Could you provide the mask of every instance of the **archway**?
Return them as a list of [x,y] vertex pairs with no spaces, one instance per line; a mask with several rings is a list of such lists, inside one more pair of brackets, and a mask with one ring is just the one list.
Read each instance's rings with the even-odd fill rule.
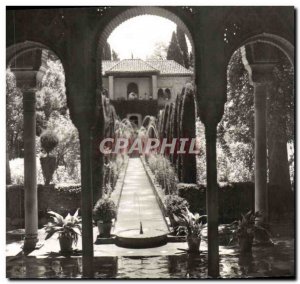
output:
[[[102,48],[104,47],[108,37],[115,28],[127,20],[134,17],[145,15],[151,15],[160,16],[168,19],[176,23],[187,36],[191,43],[193,51],[194,47],[191,34],[189,30],[183,21],[176,15],[164,8],[148,7],[135,7],[131,8],[112,19],[104,29],[100,36],[98,48],[98,52],[97,52],[99,61],[97,65],[97,69],[101,67],[100,61],[102,57]],[[171,80],[166,79],[165,82],[161,83],[161,89],[158,85],[158,77],[157,79],[159,73],[155,68],[151,68],[150,79],[150,90],[147,92],[152,92],[153,102],[149,102],[149,106],[151,103],[160,105],[160,100],[164,106],[166,101],[171,99],[171,93],[170,86],[172,86],[170,82]],[[115,73],[113,73],[112,68],[107,76],[111,75],[109,76],[112,78],[108,78],[112,90],[116,88],[117,80],[118,79],[114,80],[113,75],[120,77],[126,77],[122,74],[118,73],[114,70]],[[137,93],[132,82],[127,86],[127,97],[131,93]],[[175,93],[180,93],[187,82],[182,83],[180,88],[181,83],[177,81],[173,78],[176,82],[173,83],[180,86],[178,91],[171,90]],[[98,70],[99,86],[103,83],[101,75],[104,74]],[[139,84],[141,96],[145,93],[142,90],[142,84]],[[131,115],[130,118],[136,123],[137,117]],[[122,60],[121,63],[114,65],[117,67],[122,65]],[[139,104],[140,108],[147,104],[143,101],[144,105]],[[140,102],[131,102],[132,104]],[[169,72],[170,77],[173,76]],[[182,75],[183,73],[177,72]],[[136,112],[140,112],[137,109]],[[124,104],[125,107],[125,101]],[[128,104],[129,107],[129,101]]]
[[[222,157],[223,165],[219,167],[219,173],[229,176],[229,182],[233,181],[233,172],[227,164],[236,159],[239,163],[239,177],[243,176],[243,181],[254,181],[254,195],[249,197],[250,202],[249,207],[256,211],[264,212],[264,216],[259,220],[264,224],[269,223],[273,210],[280,211],[285,207],[292,207],[291,196],[291,191],[286,191],[282,195],[278,189],[283,180],[287,180],[286,184],[290,183],[287,149],[287,141],[281,142],[289,128],[293,131],[293,123],[288,126],[289,121],[295,116],[287,111],[293,111],[293,63],[294,53],[292,44],[277,35],[263,33],[249,38],[243,42],[232,56],[228,64],[228,81],[227,90],[228,98],[223,119],[219,127],[219,137],[228,136],[224,140],[220,139],[220,146],[229,146]],[[229,145],[227,139],[232,139],[235,144]],[[230,157],[225,153],[231,152]],[[282,187],[290,187],[290,184]],[[227,173],[223,172],[226,167]],[[238,153],[238,158],[234,156]],[[277,170],[277,174],[273,173]]]
[[165,91],[165,100],[168,101],[171,99],[171,92],[169,88],[166,88]]
[[128,84],[127,87],[127,99],[130,99],[130,94],[133,93],[134,98],[131,99],[138,99],[139,97],[139,89],[137,84],[133,82],[132,82]]
[[159,88],[157,93],[158,99],[163,99],[164,98],[164,94],[163,89]]
[[192,48],[193,56],[196,57],[194,53],[195,48],[194,47],[194,43],[192,34],[188,26],[179,16],[172,12],[164,8],[159,7],[143,6],[133,7],[119,14],[115,17],[106,25],[104,29],[99,32],[99,39],[97,49],[97,58],[99,62],[97,65],[98,83],[99,89],[101,89],[102,83],[102,77],[101,66],[100,62],[102,58],[102,52],[106,42],[109,36],[113,31],[116,28],[125,21],[138,16],[149,15],[159,16],[168,19],[178,25],[183,32],[185,33],[191,44]]
[[[67,104],[64,68],[62,62],[52,50],[43,44],[28,41],[7,47],[7,61],[8,73],[12,80],[12,90],[7,92],[7,108],[9,108],[7,119],[17,123],[11,123],[7,128],[7,136],[17,125],[21,125],[20,139],[25,152],[19,153],[11,158],[12,174],[12,183],[17,184],[20,177],[20,186],[24,184],[25,200],[21,202],[25,209],[25,216],[21,213],[20,218],[25,218],[25,233],[24,250],[31,250],[35,248],[37,243],[37,231],[38,225],[45,225],[39,217],[46,217],[46,213],[49,208],[45,208],[45,193],[44,189],[37,196],[37,184],[49,184],[51,180],[55,183],[63,183],[65,179],[72,180],[71,171],[76,177],[76,183],[80,185],[80,161],[78,133],[70,118]],[[35,142],[41,140],[41,136],[47,136],[58,140],[57,146],[50,153],[55,156],[56,162],[52,177],[47,175],[47,160],[45,146],[41,142],[41,147]],[[19,173],[14,171],[16,165],[15,161],[22,161],[24,169],[24,176],[18,177]],[[56,207],[49,203],[51,209],[64,215],[66,213],[59,210],[65,206]],[[9,162],[11,150],[7,149],[7,164]],[[62,166],[67,173],[66,177],[62,175]],[[21,111],[16,115],[15,111],[19,106]],[[72,151],[65,151],[68,147],[72,147]],[[14,148],[13,142],[9,147]],[[54,199],[57,192],[53,192]],[[11,111],[14,116],[10,117]],[[36,158],[40,155],[40,160]]]

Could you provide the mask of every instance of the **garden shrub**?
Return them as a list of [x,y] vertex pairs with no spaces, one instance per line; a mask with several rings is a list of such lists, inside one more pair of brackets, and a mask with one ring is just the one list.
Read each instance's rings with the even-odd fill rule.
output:
[[[38,185],[38,206],[39,218],[42,216],[47,216],[47,212],[50,210],[54,211],[64,216],[66,216],[69,212],[72,214],[79,208],[81,207],[81,185],[77,184],[73,184],[56,186],[52,184],[53,185],[48,186]],[[24,219],[24,185],[10,185],[6,187],[6,216],[11,219]]]
[[[64,166],[58,166],[54,174],[53,178],[53,182],[58,186],[73,184],[80,184],[81,177],[80,168],[80,160],[76,160],[78,161],[74,161],[75,168],[71,174]],[[11,184],[16,185],[24,185],[24,158],[17,158],[9,161],[11,172],[11,180],[12,180]],[[37,184],[43,184],[44,182],[42,171],[39,158],[38,157],[36,161],[37,171]]]
[[158,154],[153,154],[149,156],[148,161],[149,167],[154,174],[156,180],[164,190],[165,194],[176,194],[177,192],[177,187],[178,179],[173,167],[172,166],[169,160],[163,156]]
[[[254,210],[254,183],[250,182],[239,182],[237,183],[219,183],[218,185],[219,193],[218,191],[219,209],[219,221],[221,224],[230,223],[235,220],[240,218],[240,213],[247,212],[250,210]],[[278,219],[288,215],[293,209],[293,192],[280,190],[277,186],[268,184],[269,200],[269,214],[272,219]],[[205,214],[206,208],[206,186],[204,185],[189,184],[179,183],[177,187],[179,196],[185,198],[188,202],[190,206],[190,210],[195,213]]]
[[[23,185],[24,183],[24,158],[15,158],[17,159],[10,160],[9,163],[11,171],[11,184],[16,185]],[[37,173],[37,183],[40,184],[44,183],[44,181],[41,167],[39,158],[36,159]]]
[[41,146],[46,152],[48,154],[58,145],[59,141],[59,140],[56,134],[52,131],[47,130],[41,134],[40,139]]
[[183,183],[179,183],[177,186],[178,194],[180,197],[184,198],[188,201],[190,208],[191,212],[195,213],[196,212],[200,213],[202,215],[204,214],[206,206],[206,187],[202,185],[192,184]]
[[177,226],[178,228],[179,224],[174,217],[175,216],[173,215],[178,216],[184,212],[186,208],[189,208],[189,204],[186,199],[183,198],[178,196],[179,195],[166,195],[164,199],[164,203],[168,216],[170,219],[171,224],[173,228],[177,231]]
[[104,164],[104,168],[103,181],[105,193],[109,193],[107,191],[107,186],[108,184],[112,191],[116,188],[115,187],[116,183],[123,165],[124,165],[124,157],[121,155],[117,155],[114,159],[112,158],[109,159],[107,156],[108,161]]
[[164,201],[165,206],[167,211],[167,213],[169,216],[173,214],[176,215],[178,215],[186,209],[184,208],[189,208],[189,204],[186,199],[183,198],[177,195],[166,195]]

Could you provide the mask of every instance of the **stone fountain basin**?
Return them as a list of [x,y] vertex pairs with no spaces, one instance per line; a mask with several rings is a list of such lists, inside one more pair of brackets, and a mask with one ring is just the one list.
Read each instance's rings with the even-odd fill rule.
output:
[[145,228],[144,230],[143,228],[143,234],[140,234],[140,229],[131,229],[120,231],[116,234],[116,245],[121,247],[130,248],[148,248],[161,246],[167,243],[167,235],[168,233],[162,230],[156,229],[149,229]]

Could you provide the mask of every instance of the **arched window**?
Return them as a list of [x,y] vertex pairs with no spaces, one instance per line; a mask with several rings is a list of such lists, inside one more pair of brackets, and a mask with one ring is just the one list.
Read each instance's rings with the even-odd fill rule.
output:
[[164,94],[163,89],[160,88],[157,93],[158,99],[159,100],[164,98]]
[[165,98],[166,100],[170,100],[171,98],[171,92],[169,88],[166,88],[165,91]]
[[127,117],[132,124],[133,127],[136,128],[140,127],[142,122],[142,118],[141,114],[135,113],[129,113],[131,114],[127,114]]
[[139,93],[138,89],[138,85],[136,83],[132,82],[128,84],[127,89],[127,98],[130,99],[138,99],[138,93]]

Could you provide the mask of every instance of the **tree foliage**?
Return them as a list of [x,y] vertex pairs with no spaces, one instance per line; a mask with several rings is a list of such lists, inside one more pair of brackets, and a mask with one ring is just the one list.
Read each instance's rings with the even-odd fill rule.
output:
[[155,43],[153,53],[146,59],[153,60],[166,60],[167,58],[167,51],[168,47],[167,46],[164,42],[160,41],[159,41]]
[[189,56],[187,43],[185,34],[184,33],[179,27],[177,24],[177,30],[176,30],[179,47],[180,47],[183,59],[184,65],[187,69],[190,67]]
[[110,60],[112,59],[111,48],[108,42],[106,42],[103,48],[102,53],[102,60]]
[[115,50],[112,50],[112,60],[115,61],[119,61],[120,60],[119,56]]
[[172,35],[172,37],[168,48],[167,55],[167,59],[169,60],[173,60],[182,65],[184,65],[184,63],[182,53],[179,46],[177,38],[175,31],[174,31]]
[[[79,174],[77,170],[79,163],[79,141],[77,129],[73,125],[67,108],[65,82],[65,77],[63,67],[60,61],[54,56],[50,54],[47,63],[46,71],[40,86],[40,90],[36,92],[36,108],[37,112],[36,121],[37,127],[36,134],[38,139],[42,132],[47,131],[52,131],[57,135],[60,142],[53,152],[57,155],[58,166],[64,166],[69,175]],[[6,122],[9,159],[22,157],[23,153],[23,112],[22,93],[16,86],[14,74],[8,69],[6,73],[6,78],[7,90],[6,94],[7,102],[6,106],[7,110],[7,118]],[[37,143],[37,154],[40,153],[39,143]]]
[[16,86],[16,82],[14,74],[12,73],[10,69],[7,69],[6,76],[6,125],[7,133],[6,131],[7,144],[7,148],[9,159],[13,159],[18,157],[22,155],[23,141],[23,109],[22,94],[20,90]]

